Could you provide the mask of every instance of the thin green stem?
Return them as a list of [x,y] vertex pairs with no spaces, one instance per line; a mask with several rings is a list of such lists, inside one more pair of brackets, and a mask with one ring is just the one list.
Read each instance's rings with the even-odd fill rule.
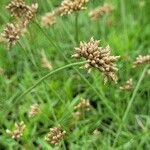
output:
[[79,16],[77,12],[75,15],[75,40],[77,44],[79,41],[78,36],[79,29],[78,25],[79,27],[78,20]]
[[146,66],[143,71],[140,77],[134,90],[130,100],[128,104],[124,114],[121,122],[117,132],[116,137],[113,144],[113,147],[115,147],[117,143],[119,137],[121,133],[122,128],[127,118],[129,112],[135,99],[137,93],[139,89],[143,79],[148,68],[148,66]]
[[17,98],[16,97],[16,101],[14,101],[13,105],[21,99],[30,92],[42,82],[48,78],[48,77],[52,76],[52,75],[57,73],[58,72],[71,67],[79,65],[82,65],[86,63],[86,61],[81,62],[73,63],[72,63],[59,68],[52,71],[46,75],[44,76],[40,79],[39,78],[39,82],[38,80],[34,85],[29,88],[24,92]]

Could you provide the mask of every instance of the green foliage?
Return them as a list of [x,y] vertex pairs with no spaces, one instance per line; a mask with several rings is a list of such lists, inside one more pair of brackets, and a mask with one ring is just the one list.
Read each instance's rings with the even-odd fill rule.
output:
[[[150,82],[149,77],[146,72],[147,67],[142,66],[139,68],[132,68],[132,63],[139,54],[150,54],[150,27],[149,10],[150,0],[118,0],[110,1],[115,8],[113,13],[104,17],[93,23],[88,16],[89,11],[104,3],[104,0],[89,0],[88,9],[78,12],[78,29],[75,24],[76,13],[71,15],[59,18],[54,26],[47,28],[40,27],[41,16],[56,7],[60,4],[60,0],[37,0],[39,7],[37,17],[28,28],[28,31],[10,51],[8,51],[6,44],[0,43],[0,68],[3,68],[5,71],[4,75],[0,75],[0,149],[16,150],[35,149],[49,150],[53,149],[90,150],[100,149],[104,150],[113,149],[150,149],[150,116]],[[112,53],[121,56],[118,64],[119,72],[119,81],[117,85],[110,83],[104,85],[102,74],[94,69],[90,75],[78,66],[69,67],[47,78],[22,97],[19,96],[38,82],[43,76],[47,75],[50,71],[41,67],[41,52],[43,48],[47,57],[51,62],[54,69],[77,61],[70,56],[74,53],[74,47],[78,46],[80,42],[76,42],[76,28],[78,31],[78,41],[88,41],[92,36],[96,39],[100,39],[102,46],[109,44],[112,49]],[[45,135],[49,132],[49,128],[57,125],[60,124],[67,133],[64,140],[61,145],[55,148],[44,140]],[[85,118],[81,120],[77,120],[73,118],[74,106],[79,103],[81,97],[90,100],[92,107],[90,111],[85,114]],[[12,139],[6,133],[6,129],[13,129],[15,122],[25,121],[26,129],[21,141],[16,141]],[[7,0],[0,0],[0,31],[2,31],[6,23],[12,20],[9,14],[5,8],[9,1]],[[30,106],[35,103],[39,103],[42,111],[37,117],[30,119],[27,116]],[[135,91],[125,92],[120,90],[118,86],[130,78],[133,78],[134,86]],[[100,131],[100,135],[92,135],[95,129]],[[108,24],[108,19],[112,19],[112,25]],[[146,5],[141,5],[143,1]],[[29,4],[32,1],[28,0]]]

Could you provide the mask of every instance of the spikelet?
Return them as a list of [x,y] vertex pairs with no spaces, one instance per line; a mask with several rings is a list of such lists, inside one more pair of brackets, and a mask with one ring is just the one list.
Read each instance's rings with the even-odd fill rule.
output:
[[41,21],[43,26],[46,27],[54,25],[56,22],[56,17],[54,13],[55,12],[49,12],[47,13],[43,16],[42,17]]
[[135,65],[132,67],[136,67],[143,64],[150,64],[150,55],[143,56],[139,55],[136,59],[133,64]]
[[122,90],[127,91],[131,91],[133,88],[133,81],[134,80],[130,79],[129,80],[128,79],[124,85],[119,88]]
[[92,20],[97,20],[104,15],[112,12],[113,11],[113,7],[109,4],[105,4],[102,6],[100,6],[96,8],[89,13],[89,17],[90,16]]
[[119,56],[111,56],[111,50],[109,46],[108,46],[104,48],[99,47],[99,45],[100,41],[96,40],[95,41],[92,37],[88,43],[84,42],[81,42],[79,48],[75,48],[75,54],[71,56],[77,58],[79,58],[84,57],[87,61],[85,68],[89,70],[90,71],[92,67],[96,68],[104,74],[105,76],[104,82],[106,83],[108,79],[110,79],[116,83],[117,83],[118,78],[116,74],[118,70],[115,63],[118,60]]
[[86,7],[83,6],[90,0],[63,0],[60,6],[57,8],[55,13],[58,15],[62,16],[71,14],[72,13],[75,11],[77,11],[85,9]]
[[66,131],[63,131],[59,125],[58,127],[56,127],[50,128],[50,130],[48,134],[45,138],[45,140],[51,144],[56,146],[59,145],[62,140],[63,140],[66,133]]
[[26,127],[23,121],[19,123],[15,123],[15,130],[13,131],[11,131],[7,129],[6,132],[8,134],[12,137],[12,139],[18,140],[22,137],[25,127]]
[[51,70],[53,69],[51,62],[49,61],[44,52],[43,50],[41,54],[42,55],[41,62],[41,66],[44,68]]
[[29,118],[31,118],[37,116],[40,112],[40,106],[38,104],[34,104],[30,106],[30,109],[28,114]]
[[9,46],[14,45],[17,41],[17,39],[18,41],[21,33],[21,32],[19,28],[17,27],[19,26],[17,26],[12,23],[11,24],[7,24],[5,28],[3,34],[2,32],[2,37],[6,39],[8,41],[9,45]]

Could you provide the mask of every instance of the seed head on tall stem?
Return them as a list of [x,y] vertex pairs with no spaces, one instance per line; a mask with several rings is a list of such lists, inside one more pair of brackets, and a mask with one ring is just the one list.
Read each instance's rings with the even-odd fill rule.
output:
[[109,46],[103,47],[105,48],[99,47],[100,41],[96,40],[95,41],[92,37],[88,43],[84,42],[80,42],[80,46],[79,48],[75,48],[75,54],[71,56],[77,58],[79,58],[84,57],[87,61],[85,68],[91,71],[91,67],[96,68],[100,71],[105,75],[105,82],[109,79],[117,83],[118,78],[116,74],[118,70],[118,69],[115,63],[118,59],[121,56],[112,56],[111,54],[111,50]]

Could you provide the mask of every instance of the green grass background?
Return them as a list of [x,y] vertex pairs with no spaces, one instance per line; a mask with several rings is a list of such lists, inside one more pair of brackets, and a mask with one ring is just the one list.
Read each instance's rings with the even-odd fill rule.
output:
[[[22,98],[17,100],[20,94],[33,85],[50,71],[41,67],[41,52],[44,48],[46,55],[51,62],[54,69],[79,60],[70,58],[74,52],[74,48],[80,44],[75,39],[76,30],[75,21],[76,13],[65,17],[59,18],[54,26],[46,29],[39,27],[41,16],[47,12],[58,6],[62,2],[59,0],[28,0],[28,3],[38,2],[39,8],[36,18],[38,25],[34,20],[30,25],[27,33],[19,40],[20,46],[18,43],[8,52],[6,44],[0,43],[0,67],[5,70],[5,74],[0,76],[0,149],[17,150],[17,149],[26,150],[42,149],[43,150],[59,149],[84,150],[100,150],[121,149],[125,150],[144,149],[150,149],[150,78],[146,73],[142,74],[145,66],[138,67],[137,69],[132,68],[132,63],[139,54],[145,55],[150,53],[150,0],[115,0],[111,1],[97,0],[90,0],[87,6],[87,10],[78,12],[78,34],[79,41],[87,41],[92,37],[101,40],[101,46],[105,46],[109,44],[114,55],[122,56],[118,63],[119,73],[119,81],[117,86],[110,82],[104,85],[102,74],[94,69],[90,75],[86,70],[78,68],[79,66],[63,70],[47,79]],[[48,132],[50,127],[57,126],[59,123],[67,133],[64,140],[60,146],[55,148],[43,139]],[[96,22],[92,22],[88,16],[89,11],[105,2],[110,2],[115,8],[112,14],[107,15],[101,18]],[[76,121],[72,116],[74,110],[74,106],[79,103],[81,97],[91,100],[92,109],[86,115],[84,119]],[[26,129],[22,139],[18,142],[11,139],[6,133],[5,129],[13,129],[14,123],[20,121],[24,121],[26,125]],[[6,23],[13,21],[5,7],[10,2],[7,0],[0,0],[0,32],[2,32]],[[42,113],[33,119],[28,118],[27,113],[30,107],[33,103],[38,103],[41,105]],[[133,78],[135,90],[130,92],[122,92],[118,86],[130,78]],[[96,128],[101,132],[98,136],[92,134]],[[108,23],[108,20],[112,21],[111,27]],[[128,107],[129,111],[125,114]],[[145,5],[141,6],[144,1]],[[143,78],[142,82],[138,81]],[[143,124],[144,128],[140,125]]]

